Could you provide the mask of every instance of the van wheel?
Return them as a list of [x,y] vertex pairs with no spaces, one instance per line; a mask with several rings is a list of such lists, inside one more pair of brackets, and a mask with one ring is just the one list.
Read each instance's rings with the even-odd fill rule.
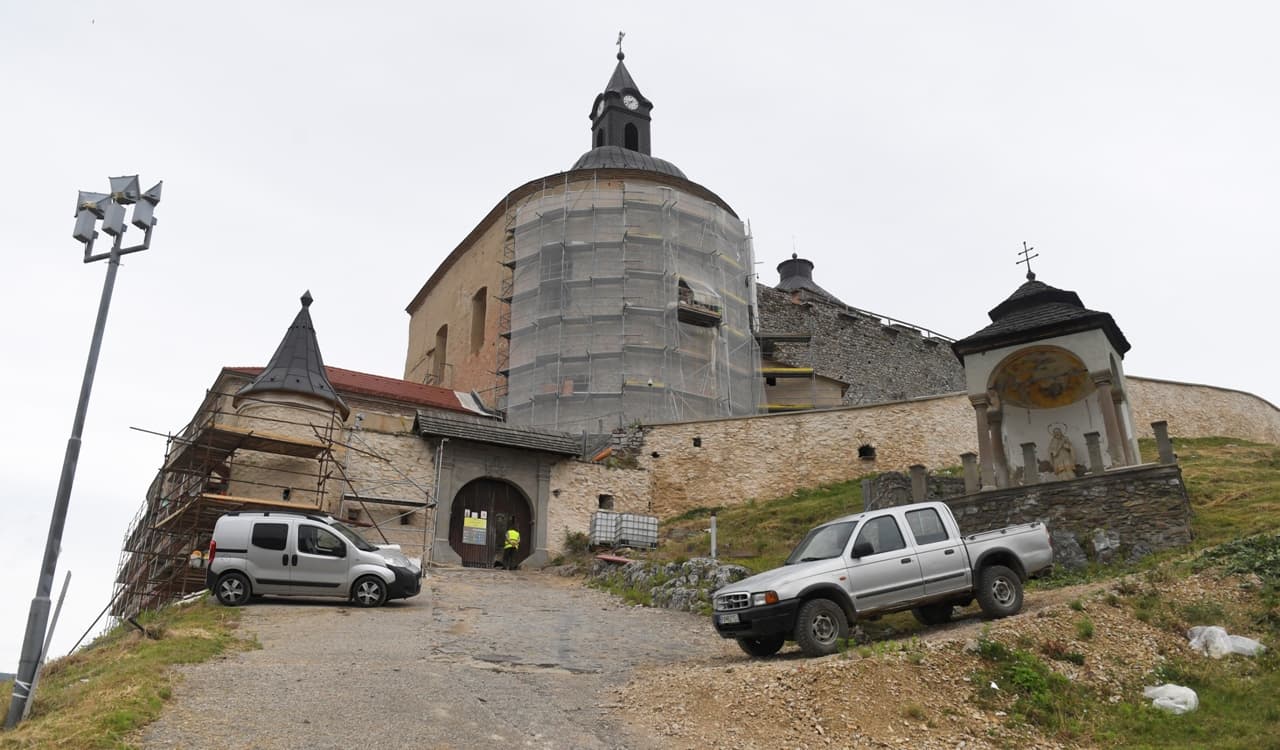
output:
[[352,598],[359,607],[376,607],[382,605],[386,599],[387,591],[385,583],[379,577],[368,575],[357,580],[352,590]]
[[215,596],[222,605],[234,607],[244,605],[251,597],[251,590],[248,578],[241,573],[233,571],[223,574],[217,581],[215,587]]
[[948,603],[936,603],[921,606],[912,610],[912,614],[919,623],[928,626],[940,625],[951,622],[955,605]]
[[741,649],[750,656],[757,658],[766,658],[774,655],[780,650],[785,641],[784,636],[779,635],[756,638],[738,638],[737,642]]
[[1000,565],[992,565],[983,569],[979,577],[979,585],[976,594],[980,608],[987,617],[994,619],[1010,616],[1019,612],[1022,606],[1023,593],[1021,580],[1018,575],[1008,568]]
[[795,630],[795,641],[806,655],[812,657],[828,655],[836,652],[840,640],[846,639],[848,634],[848,622],[844,612],[839,605],[830,600],[820,598],[808,601],[800,607]]

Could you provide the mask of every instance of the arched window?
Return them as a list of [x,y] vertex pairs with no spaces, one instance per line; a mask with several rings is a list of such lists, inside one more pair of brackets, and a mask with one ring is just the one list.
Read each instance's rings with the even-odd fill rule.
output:
[[436,335],[436,343],[432,365],[432,372],[433,384],[438,385],[443,384],[445,375],[448,332],[447,324],[440,327]]
[[481,351],[485,338],[485,323],[487,307],[487,287],[482,287],[472,296],[471,310],[472,314],[471,325],[471,336],[470,347],[473,354]]
[[599,129],[596,134],[596,138],[595,147],[601,147],[605,145],[605,134],[603,129]]
[[627,123],[624,130],[624,145],[627,150],[639,151],[639,146],[638,129],[634,123]]

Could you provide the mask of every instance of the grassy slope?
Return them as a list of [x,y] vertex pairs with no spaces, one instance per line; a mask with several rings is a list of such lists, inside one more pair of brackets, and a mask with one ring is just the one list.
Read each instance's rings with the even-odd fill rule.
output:
[[[1148,593],[1123,598],[1137,620],[1180,634],[1195,624],[1223,624],[1230,632],[1260,635],[1272,650],[1258,659],[1229,658],[1218,661],[1181,652],[1169,654],[1156,679],[1192,687],[1199,694],[1201,710],[1179,717],[1152,710],[1138,698],[1114,704],[1054,676],[1039,656],[1019,652],[991,661],[990,670],[1013,670],[1027,687],[1019,703],[1057,707],[1051,720],[1037,720],[1034,709],[1027,712],[1040,729],[1069,743],[1082,742],[1107,747],[1177,749],[1274,747],[1280,732],[1280,709],[1274,699],[1280,692],[1280,550],[1280,447],[1226,438],[1175,440],[1194,513],[1195,550],[1221,549],[1221,555],[1188,556],[1185,551],[1164,554],[1142,566]],[[766,502],[719,510],[718,523],[721,556],[757,571],[776,566],[811,525],[861,509],[860,481],[855,480]],[[1177,587],[1177,580],[1199,566],[1225,564],[1258,577],[1242,600],[1180,602],[1157,592]],[[666,560],[707,553],[709,546],[706,509],[666,524],[668,541],[656,555]],[[900,638],[918,629],[910,617],[900,613],[866,626],[869,635]],[[1131,572],[1132,568],[1091,569],[1085,577],[1099,581]],[[1142,441],[1144,459],[1155,459],[1154,443]],[[1259,533],[1249,544],[1226,544]]]
[[[202,601],[140,616],[138,620],[152,637],[147,637],[128,625],[119,626],[75,654],[51,662],[45,668],[29,718],[15,730],[0,734],[0,748],[128,748],[130,735],[155,719],[170,696],[175,678],[174,665],[202,662],[229,649],[253,647],[253,643],[236,636],[240,610]],[[9,682],[0,692],[7,708],[12,686]]]

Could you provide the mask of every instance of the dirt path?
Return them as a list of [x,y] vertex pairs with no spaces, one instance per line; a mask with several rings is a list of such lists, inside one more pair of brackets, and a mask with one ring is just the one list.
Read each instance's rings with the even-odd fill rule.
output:
[[434,574],[420,597],[374,610],[361,610],[330,601],[267,600],[245,608],[244,628],[259,638],[263,648],[188,668],[171,704],[138,741],[146,748],[432,748],[507,747],[642,748],[663,746],[662,739],[620,722],[615,688],[627,682],[634,669],[691,660],[703,664],[739,653],[735,646],[716,637],[704,616],[632,607],[574,581],[543,573],[459,570]]

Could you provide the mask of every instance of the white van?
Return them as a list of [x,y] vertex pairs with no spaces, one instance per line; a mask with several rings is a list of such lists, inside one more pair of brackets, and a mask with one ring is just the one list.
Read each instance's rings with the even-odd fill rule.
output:
[[218,518],[208,550],[206,584],[224,606],[239,606],[255,595],[334,596],[352,600],[361,607],[377,607],[389,599],[413,597],[421,591],[420,570],[402,554],[398,545],[372,545],[354,530],[329,516],[290,511],[230,512]]

